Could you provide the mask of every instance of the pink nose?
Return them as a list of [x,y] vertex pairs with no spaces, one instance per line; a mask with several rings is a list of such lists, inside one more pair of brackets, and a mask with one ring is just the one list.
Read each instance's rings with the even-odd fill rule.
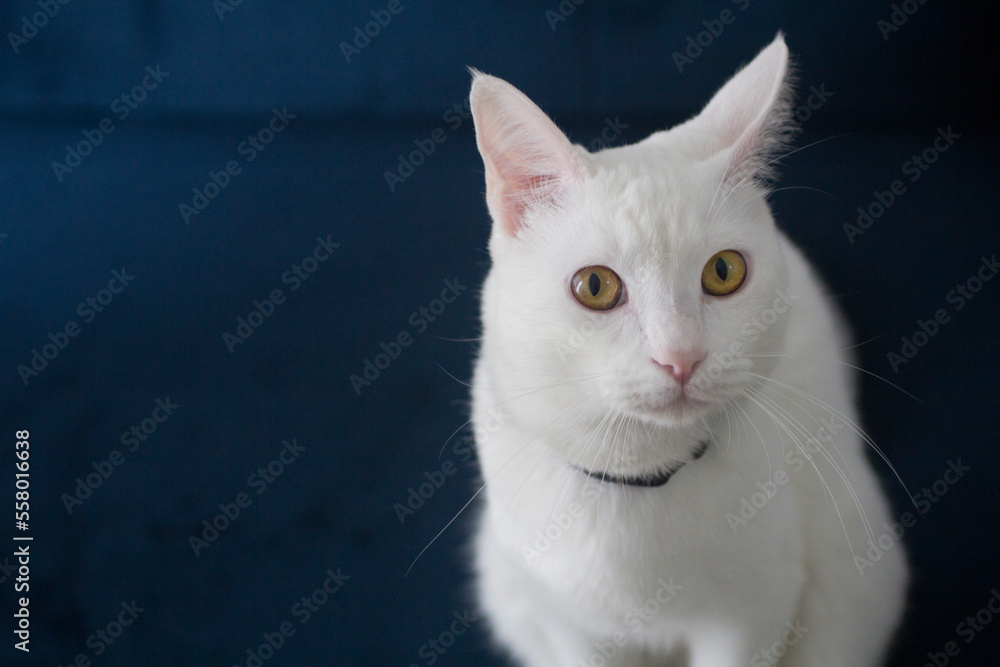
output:
[[669,372],[677,382],[683,385],[690,379],[696,367],[705,357],[705,351],[700,349],[681,351],[666,348],[657,351],[653,356],[653,361]]

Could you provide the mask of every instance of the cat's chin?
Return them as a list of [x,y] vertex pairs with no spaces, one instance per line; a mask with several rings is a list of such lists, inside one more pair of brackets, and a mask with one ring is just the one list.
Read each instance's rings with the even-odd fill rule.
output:
[[631,406],[630,412],[637,417],[658,426],[675,427],[686,427],[705,417],[715,409],[715,403],[692,397],[686,394],[681,394],[675,398],[661,402],[653,401]]

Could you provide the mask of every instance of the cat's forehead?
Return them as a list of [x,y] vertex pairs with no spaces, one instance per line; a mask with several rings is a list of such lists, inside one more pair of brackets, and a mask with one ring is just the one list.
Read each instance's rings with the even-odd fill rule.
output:
[[648,151],[629,151],[625,148],[616,155],[602,155],[592,164],[583,204],[597,219],[608,221],[608,231],[628,246],[679,247],[711,235],[712,209],[726,197],[714,170],[707,165],[677,160],[664,160],[662,155],[650,155]]

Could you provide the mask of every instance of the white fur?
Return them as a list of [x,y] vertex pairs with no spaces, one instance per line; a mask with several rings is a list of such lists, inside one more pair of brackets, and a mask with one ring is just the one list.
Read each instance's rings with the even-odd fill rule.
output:
[[[495,637],[520,663],[531,666],[636,665],[843,667],[880,664],[902,613],[907,576],[902,544],[878,553],[879,560],[859,573],[854,555],[871,560],[870,544],[893,518],[870,466],[856,416],[853,375],[845,328],[805,258],[775,226],[765,199],[769,164],[788,138],[787,50],[780,36],[722,89],[699,117],[636,144],[588,155],[564,136],[523,94],[499,79],[476,73],[470,98],[487,176],[487,202],[495,222],[490,247],[493,264],[482,293],[483,341],[474,376],[473,413],[486,497],[475,542],[478,595]],[[626,283],[624,302],[608,312],[591,312],[576,302],[568,286],[577,269],[596,264],[611,267]],[[715,251],[738,249],[747,259],[748,275],[743,287],[727,297],[710,297],[701,290],[702,267]],[[636,476],[684,462],[704,439],[711,443],[703,458],[688,463],[663,487],[643,488],[599,482],[578,469]],[[651,358],[658,349],[706,349],[708,353],[684,388]],[[734,528],[730,518],[780,470],[788,476],[752,518]],[[727,357],[735,340],[745,349]],[[833,437],[820,429],[833,421]]]

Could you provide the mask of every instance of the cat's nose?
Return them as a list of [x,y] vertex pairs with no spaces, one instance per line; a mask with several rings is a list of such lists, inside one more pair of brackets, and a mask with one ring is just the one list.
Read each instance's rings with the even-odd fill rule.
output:
[[704,349],[678,350],[670,348],[663,348],[654,352],[653,361],[672,375],[677,382],[683,385],[691,378],[696,367],[705,357]]

